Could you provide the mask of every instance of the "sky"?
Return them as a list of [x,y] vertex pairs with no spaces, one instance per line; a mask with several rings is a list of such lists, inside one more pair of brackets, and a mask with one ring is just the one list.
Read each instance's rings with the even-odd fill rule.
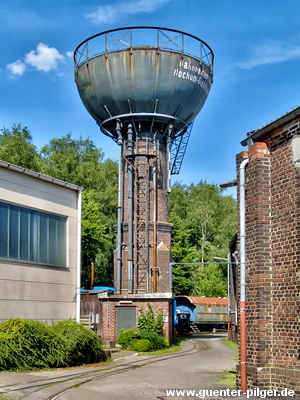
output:
[[[0,128],[10,128],[15,124],[28,127],[32,135],[34,144],[39,148],[53,138],[61,137],[70,132],[74,138],[89,137],[103,150],[105,157],[117,160],[118,149],[115,143],[101,133],[95,122],[85,109],[79,97],[74,79],[73,53],[78,44],[90,36],[111,29],[132,26],[155,26],[181,30],[201,38],[213,49],[215,58],[214,81],[205,105],[196,119],[180,173],[172,177],[172,182],[178,181],[188,185],[202,181],[217,184],[235,179],[235,155],[246,149],[239,144],[250,131],[260,128],[299,105],[300,61],[300,0],[85,0],[0,0]],[[228,189],[226,193],[235,195],[235,189]]]

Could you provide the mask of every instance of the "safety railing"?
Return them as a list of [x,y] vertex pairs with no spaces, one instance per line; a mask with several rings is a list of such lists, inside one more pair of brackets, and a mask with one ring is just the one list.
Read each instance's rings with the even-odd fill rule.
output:
[[158,51],[165,50],[185,55],[189,55],[199,60],[204,64],[212,71],[213,67],[214,55],[212,49],[202,40],[192,35],[178,30],[154,27],[137,26],[139,27],[130,27],[113,30],[109,30],[90,37],[79,44],[75,50],[74,55],[75,69],[90,59],[100,55],[107,55],[113,52],[142,47],[147,47],[154,48]]

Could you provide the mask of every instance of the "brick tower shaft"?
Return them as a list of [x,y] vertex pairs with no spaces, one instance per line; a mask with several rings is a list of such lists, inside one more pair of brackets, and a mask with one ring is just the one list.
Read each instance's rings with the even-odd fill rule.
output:
[[168,141],[148,137],[144,134],[133,134],[130,123],[126,135],[127,140],[119,140],[120,151],[119,170],[121,176],[119,180],[120,189],[119,204],[119,217],[121,221],[119,228],[116,253],[114,267],[115,287],[118,293],[162,293],[171,292],[170,262],[171,258],[170,252],[171,246],[171,226],[168,222],[168,182],[169,160]]

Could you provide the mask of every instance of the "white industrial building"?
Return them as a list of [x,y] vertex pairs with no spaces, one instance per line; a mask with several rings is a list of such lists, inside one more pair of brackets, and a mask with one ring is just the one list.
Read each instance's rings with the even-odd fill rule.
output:
[[0,161],[0,322],[13,318],[33,319],[43,321],[57,321],[65,319],[73,319],[80,320],[80,288],[81,196],[82,188],[5,162]]

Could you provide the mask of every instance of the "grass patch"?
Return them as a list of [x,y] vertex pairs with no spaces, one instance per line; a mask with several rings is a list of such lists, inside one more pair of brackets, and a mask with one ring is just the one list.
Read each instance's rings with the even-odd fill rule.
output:
[[[237,388],[236,387],[236,370],[227,370],[222,373],[221,379],[219,383],[223,386],[232,390]],[[224,344],[225,344],[230,348],[236,352],[236,353],[233,359],[236,360],[238,359],[238,344],[230,340],[226,337],[225,336],[222,340]]]
[[0,393],[0,400],[10,400],[10,399],[6,394]]
[[222,339],[223,343],[224,343],[230,348],[236,352],[235,357],[234,355],[233,360],[238,361],[239,357],[238,353],[239,347],[238,349],[238,344],[230,340],[229,341],[227,337],[226,337]]
[[230,340],[226,337],[221,340],[230,348],[236,351],[238,351],[238,344]]
[[227,388],[232,389],[230,390],[236,389],[236,371],[234,370],[230,370],[228,371],[224,371],[222,374],[219,384]]

